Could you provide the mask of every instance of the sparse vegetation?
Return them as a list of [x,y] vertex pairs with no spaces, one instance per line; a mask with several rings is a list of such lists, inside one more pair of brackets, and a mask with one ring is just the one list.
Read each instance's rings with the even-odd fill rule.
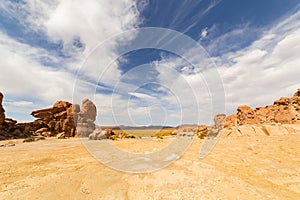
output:
[[121,138],[135,138],[148,137],[152,137],[163,138],[164,136],[168,136],[172,135],[172,132],[176,129],[169,128],[167,129],[156,129],[138,130],[113,130],[113,131],[115,135],[113,135],[114,139]]
[[113,140],[117,140],[117,136],[116,135],[112,135],[108,137],[110,138],[108,139]]
[[167,136],[171,136],[173,131],[175,130],[173,129],[163,129],[161,130],[157,133],[154,135],[159,139],[163,139],[163,137]]
[[126,131],[119,130],[115,131],[116,130],[112,131],[110,137],[109,135],[109,139],[114,140],[125,138],[135,138],[137,137],[133,135],[129,135]]
[[37,141],[41,140],[45,140],[45,137],[43,136],[39,137],[37,137],[36,140]]
[[33,142],[41,140],[45,140],[45,137],[41,136],[42,137],[29,137],[24,139],[23,142]]
[[196,135],[201,139],[203,139],[207,136],[208,132],[208,127],[204,126],[200,126],[196,132]]
[[136,137],[148,137],[155,136],[155,134],[160,130],[151,129],[153,130],[113,130],[113,132],[117,135],[132,135]]
[[36,141],[34,137],[28,137],[30,138],[26,138],[23,140],[23,144],[25,142],[32,142]]

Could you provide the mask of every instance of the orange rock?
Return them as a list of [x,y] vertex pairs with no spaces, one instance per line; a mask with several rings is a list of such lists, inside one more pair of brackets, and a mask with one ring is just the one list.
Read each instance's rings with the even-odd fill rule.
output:
[[248,106],[244,106],[239,106],[237,110],[238,110],[237,117],[237,121],[238,125],[253,124],[258,124],[259,122],[259,120],[256,115],[255,111],[253,110]]
[[231,115],[226,117],[225,122],[225,123],[224,127],[228,127],[237,126],[237,114],[233,114]]
[[3,124],[3,123],[5,119],[5,113],[4,115],[5,111],[4,108],[2,106],[3,95],[0,91],[0,125]]
[[255,111],[248,106],[239,106],[237,110],[239,113],[226,117],[225,127],[230,127],[238,125],[257,124],[282,123],[280,124],[300,123],[300,88],[298,91],[294,94],[292,98],[282,97],[278,100],[275,101],[273,105],[268,105],[270,106],[256,108]]

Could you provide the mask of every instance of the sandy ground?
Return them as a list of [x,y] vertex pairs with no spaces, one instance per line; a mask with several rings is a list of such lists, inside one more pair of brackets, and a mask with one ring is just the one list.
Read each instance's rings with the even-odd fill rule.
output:
[[[196,138],[184,156],[167,167],[154,173],[140,174],[131,174],[113,170],[95,160],[87,151],[78,139],[70,139],[60,140],[53,138],[31,143],[22,143],[22,140],[14,140],[15,146],[0,148],[0,199],[115,199],[233,199],[300,199],[300,134],[296,135],[239,137],[221,138],[211,153],[204,159],[199,159],[199,151],[203,140]],[[153,138],[144,140],[138,139],[126,139],[112,142],[117,148],[136,153],[156,151],[169,143],[172,139],[157,140]],[[5,144],[9,141],[1,141],[0,144]]]

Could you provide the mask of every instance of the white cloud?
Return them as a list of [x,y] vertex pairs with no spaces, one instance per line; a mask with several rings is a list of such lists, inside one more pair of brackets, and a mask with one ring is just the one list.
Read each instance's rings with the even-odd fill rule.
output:
[[[300,11],[274,25],[274,27],[263,30],[263,35],[249,46],[238,51],[231,51],[218,57],[212,58],[219,65],[217,69],[222,78],[225,91],[226,103],[226,114],[231,114],[236,112],[236,108],[240,105],[246,104],[254,107],[272,104],[274,100],[282,96],[290,96],[299,88],[300,60],[299,54],[300,50]],[[186,59],[192,63],[196,63],[196,67],[187,65],[183,59],[176,57],[171,57],[165,58],[157,64],[157,69],[160,73],[160,84],[173,85],[172,89],[177,96],[182,96],[180,103],[183,108],[183,113],[190,113],[190,121],[197,119],[195,115],[197,111],[206,116],[199,119],[205,123],[209,123],[209,118],[212,113],[212,102],[215,88],[218,88],[217,82],[211,82],[213,87],[207,88],[206,84],[207,79],[214,79],[214,76],[210,76],[212,67],[206,67],[203,63],[204,58],[192,49],[184,55]],[[229,43],[228,38],[237,37],[243,38],[249,28],[246,26],[232,31],[216,39],[213,43],[209,45],[209,51],[214,52],[220,45],[225,47]],[[233,49],[241,45],[233,42],[228,48]],[[175,72],[168,71],[167,67],[175,69],[180,69]],[[222,105],[222,99],[218,99],[217,105]],[[195,107],[198,102],[199,108]],[[206,64],[210,63],[207,60]]]
[[7,104],[19,107],[30,106],[34,105],[33,104],[33,102],[27,101],[16,101],[12,102],[8,102],[5,104]]
[[[39,35],[45,35],[48,42],[62,42],[64,55],[72,56],[72,58],[61,58],[53,54],[47,49],[38,48],[21,42],[0,31],[0,52],[1,56],[0,65],[1,72],[0,77],[1,82],[0,89],[6,97],[14,101],[15,98],[24,97],[30,97],[36,100],[35,106],[49,106],[59,99],[73,101],[73,91],[76,77],[74,73],[82,64],[85,59],[97,45],[112,36],[137,26],[141,20],[134,0],[124,0],[113,2],[106,0],[88,0],[83,3],[81,0],[63,0],[59,1],[45,0],[29,0],[21,2],[4,1],[0,3],[0,8],[7,18],[18,21],[23,27],[27,33],[32,32]],[[98,51],[97,60],[92,60],[92,64],[96,64],[81,70],[84,76],[90,77],[95,82],[97,82],[99,75],[107,67],[103,64],[111,63],[117,54],[116,46],[121,43],[129,41],[133,39],[136,35],[131,35],[126,38],[124,37],[117,41],[112,38],[109,46],[104,47],[102,51]],[[121,75],[116,62],[111,65],[106,73],[106,77],[103,78],[103,82],[110,83],[111,80],[117,80]],[[76,94],[76,96],[85,97],[90,96],[90,87],[86,87],[86,83],[82,80],[77,81],[80,94]],[[41,63],[42,58],[48,60],[52,63],[59,64],[60,68],[52,68]],[[80,41],[84,48],[77,48],[74,44],[75,41]],[[148,3],[145,1],[138,6],[141,11]],[[16,105],[6,105],[11,107],[16,110]]]
[[142,99],[146,99],[151,100],[156,99],[154,97],[146,94],[134,92],[130,92],[129,94],[138,98]]
[[[174,57],[168,57],[170,58],[165,58],[159,62],[154,63],[156,69],[159,73],[158,79],[158,83],[172,92],[167,95],[163,95],[159,100],[166,103],[164,105],[170,104],[175,108],[180,121],[178,119],[174,120],[178,123],[210,123],[210,114],[212,111],[212,107],[211,100],[210,96],[212,91],[207,88],[206,81],[203,76],[204,74],[197,67],[202,66],[200,63],[204,60],[202,60],[195,63],[199,65],[194,68],[186,63],[182,58]],[[188,59],[194,59],[194,57],[187,57],[188,53],[184,57]],[[184,70],[181,69],[177,70],[177,67],[183,67]],[[171,117],[173,113],[167,113],[170,114],[166,117]],[[191,68],[188,71],[187,68]]]
[[[0,63],[1,70],[0,77],[1,82],[0,86],[0,90],[6,95],[18,97],[25,96],[30,96],[41,100],[46,103],[50,103],[60,99],[58,98],[71,100],[72,95],[72,90],[74,78],[71,74],[63,70],[52,69],[44,66],[39,63],[34,59],[26,56],[23,52],[13,46],[1,45],[0,43],[0,53],[2,56]],[[29,51],[39,51],[35,49],[25,46],[24,47],[23,51],[27,52],[27,47]]]
[[201,36],[200,39],[203,39],[207,37],[208,33],[208,28],[207,27],[203,29],[202,30],[200,36]]
[[228,103],[227,106],[228,114],[235,112],[237,106],[243,104],[247,104],[253,107],[263,106],[274,103],[272,102],[282,96],[291,96],[300,86],[299,81],[300,67],[299,69],[300,61],[299,53],[300,51],[300,20],[299,22],[300,12],[298,12],[280,22],[272,28],[265,31],[263,36],[248,47],[236,52],[227,54],[220,58],[218,58],[218,62],[222,64],[219,69],[223,79]]
[[[93,50],[98,44],[115,35],[137,26],[141,21],[138,11],[147,5],[149,1],[144,1],[136,6],[134,0],[123,0],[112,3],[108,0],[87,0],[84,4],[78,0],[63,0],[59,1],[41,0],[30,0],[18,5],[10,1],[4,1],[0,3],[0,8],[5,12],[7,17],[17,20],[31,31],[45,35],[49,42],[62,42],[64,54],[72,56],[72,59],[64,60],[43,49],[24,44],[0,32],[0,69],[0,91],[13,100],[4,102],[11,111],[18,112],[18,107],[22,107],[24,112],[36,105],[29,102],[16,100],[20,97],[32,97],[41,103],[37,106],[48,106],[60,99],[79,102],[82,98],[87,97],[95,101],[98,109],[98,124],[110,124],[114,121],[118,124],[158,123],[157,119],[168,124],[210,122],[214,109],[212,99],[222,92],[211,74],[215,74],[212,69],[211,61],[193,49],[184,53],[185,58],[196,66],[190,66],[184,59],[176,57],[164,57],[160,62],[154,62],[152,67],[156,70],[158,74],[148,72],[143,69],[129,73],[123,77],[114,59],[118,56],[117,51],[118,44],[129,42],[134,39],[135,35],[129,35],[118,40],[110,39],[110,43],[101,49]],[[300,49],[300,14],[299,12],[280,21],[271,28],[264,30],[262,36],[252,44],[244,49],[236,51],[241,45],[231,38],[241,40],[249,34],[256,34],[259,30],[251,30],[247,24],[229,32],[218,38],[208,46],[208,52],[215,52],[217,48],[223,55],[213,58],[219,65],[218,69],[223,80],[227,102],[227,114],[233,113],[238,105],[247,104],[254,106],[262,106],[269,104],[282,95],[289,96],[299,87],[300,61],[299,55]],[[77,98],[73,99],[74,83],[76,79],[73,72],[78,69],[91,51],[96,56],[92,59],[88,60],[81,72],[96,82],[102,72],[101,82],[113,87],[117,79],[121,81],[113,95],[107,94],[93,94],[94,85],[83,80],[77,80]],[[144,89],[145,93],[136,90],[142,85],[152,81],[153,77],[161,87],[156,89],[164,92],[151,95]],[[51,62],[63,64],[60,68],[49,68],[39,61],[43,58],[48,58]],[[153,105],[142,106],[137,102],[130,100],[130,95],[150,101]],[[201,38],[209,38],[213,28],[203,29],[201,33]],[[140,79],[133,84],[125,82],[125,78]],[[80,41],[85,48],[79,48],[73,44],[75,40]],[[216,104],[223,104],[221,97]],[[206,85],[210,82],[210,88]],[[214,8],[214,4],[209,9]]]

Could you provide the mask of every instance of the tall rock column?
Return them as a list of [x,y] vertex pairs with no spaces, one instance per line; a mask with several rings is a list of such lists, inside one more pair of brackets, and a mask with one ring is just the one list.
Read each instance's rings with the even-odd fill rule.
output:
[[4,112],[5,112],[4,108],[2,106],[3,95],[0,91],[0,125],[2,125],[5,120],[5,116]]
[[226,116],[225,114],[217,114],[219,115],[215,115],[214,118],[215,128],[220,129],[224,128]]
[[79,113],[78,114],[77,125],[76,127],[78,136],[83,137],[87,137],[95,130],[95,126],[94,122],[96,118],[97,112],[97,111],[96,107],[94,103],[88,99],[84,99],[82,102],[82,106]]

